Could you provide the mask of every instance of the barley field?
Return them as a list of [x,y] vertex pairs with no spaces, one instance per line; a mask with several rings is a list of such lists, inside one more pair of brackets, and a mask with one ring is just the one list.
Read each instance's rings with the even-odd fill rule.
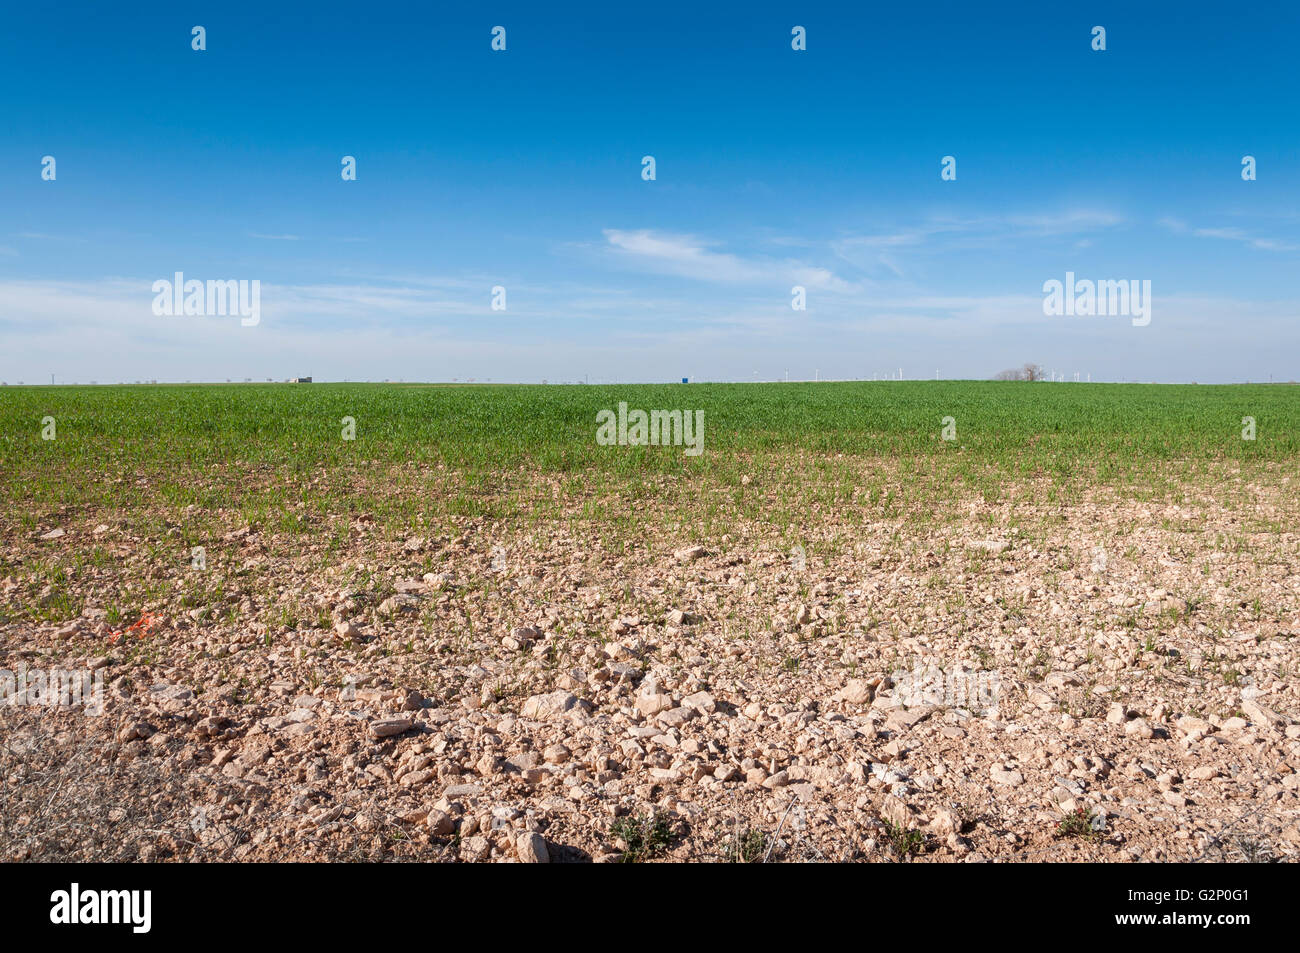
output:
[[[103,714],[6,705],[0,847],[13,859],[482,859],[548,852],[551,859],[1252,859],[1293,857],[1297,848],[1296,667],[1300,662],[1299,391],[1288,385],[1201,386],[921,381],[607,386],[348,384],[0,388],[0,668],[82,669],[105,677]],[[598,444],[597,416],[618,408],[703,412],[703,449]],[[797,803],[798,826],[780,825]]]

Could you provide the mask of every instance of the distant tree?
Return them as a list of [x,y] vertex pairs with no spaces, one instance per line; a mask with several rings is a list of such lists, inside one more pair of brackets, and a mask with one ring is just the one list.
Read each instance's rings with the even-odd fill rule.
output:
[[1027,363],[1021,368],[1004,370],[996,374],[994,379],[1000,381],[1036,381],[1044,379],[1046,375],[1041,366],[1033,363]]

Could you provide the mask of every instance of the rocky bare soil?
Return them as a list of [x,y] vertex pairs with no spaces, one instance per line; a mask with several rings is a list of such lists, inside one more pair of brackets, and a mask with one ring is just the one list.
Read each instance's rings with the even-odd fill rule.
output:
[[[1289,480],[1266,486],[1214,482],[1168,503],[1096,495],[1031,505],[970,498],[944,517],[851,520],[828,510],[798,533],[736,515],[722,532],[700,539],[670,512],[642,514],[653,531],[617,532],[560,519],[523,526],[466,516],[417,532],[349,516],[346,547],[232,521],[205,547],[201,567],[169,530],[146,535],[106,513],[56,513],[36,528],[6,523],[0,666],[15,674],[60,668],[102,677],[104,712],[46,704],[38,692],[0,683],[11,705],[0,708],[0,845],[7,859],[411,859],[461,861],[767,860],[1292,860],[1300,850],[1300,570]],[[76,617],[33,622],[33,607],[56,606],[72,594]],[[128,582],[146,597],[126,616],[116,609]]]

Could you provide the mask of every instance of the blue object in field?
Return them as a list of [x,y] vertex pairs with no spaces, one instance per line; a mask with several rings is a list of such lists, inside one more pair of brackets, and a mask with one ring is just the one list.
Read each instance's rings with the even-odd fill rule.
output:
[[689,382],[688,378],[684,377],[683,376],[682,381],[683,384],[687,384]]

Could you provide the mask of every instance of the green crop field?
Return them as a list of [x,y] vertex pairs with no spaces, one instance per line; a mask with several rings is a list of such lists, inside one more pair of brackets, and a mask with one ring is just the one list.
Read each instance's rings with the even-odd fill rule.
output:
[[[593,468],[619,473],[725,470],[755,455],[798,453],[901,457],[957,455],[1011,475],[1079,468],[1102,476],[1169,460],[1279,461],[1300,454],[1300,390],[1289,386],[1230,386],[960,382],[832,383],[587,386],[459,386],[384,384],[237,385],[6,388],[0,391],[0,464],[9,490],[40,495],[71,468],[101,474],[201,472],[212,465],[263,465],[313,468],[370,460],[426,462],[473,470],[522,467],[561,473]],[[706,452],[696,461],[662,447],[601,447],[594,440],[597,413],[624,401],[632,408],[704,410]],[[946,415],[955,418],[956,441],[938,439]],[[1242,440],[1242,417],[1256,419],[1257,440]],[[355,441],[340,438],[343,417],[356,419]],[[56,439],[42,440],[42,418],[55,417]]]
[[[33,529],[58,507],[81,507],[146,524],[163,513],[184,513],[183,525],[198,533],[217,514],[301,533],[314,532],[314,518],[365,511],[394,526],[456,515],[580,521],[638,530],[660,506],[693,513],[697,535],[723,529],[732,514],[783,525],[807,522],[825,505],[851,508],[850,518],[905,513],[922,521],[942,514],[941,504],[971,492],[987,499],[1066,499],[1104,489],[1142,498],[1177,498],[1189,485],[1213,483],[1222,472],[1289,472],[1300,455],[1300,391],[1293,387],[969,382],[847,382],[598,386],[461,386],[402,384],[216,385],[20,388],[0,389],[0,482],[17,524]],[[679,446],[604,446],[595,441],[597,414],[622,402],[635,409],[703,411],[703,453],[691,457]],[[1241,437],[1246,416],[1255,419],[1256,439]],[[347,417],[354,421],[353,439],[343,439]],[[763,491],[744,488],[754,478]]]

